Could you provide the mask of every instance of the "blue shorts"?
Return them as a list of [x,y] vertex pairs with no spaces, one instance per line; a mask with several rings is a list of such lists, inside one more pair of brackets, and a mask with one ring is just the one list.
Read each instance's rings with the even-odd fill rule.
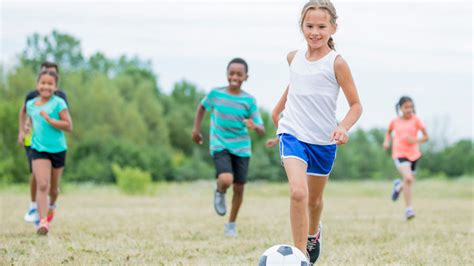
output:
[[307,164],[307,175],[323,176],[327,176],[331,171],[335,160],[337,147],[336,144],[326,145],[319,145],[302,142],[292,135],[284,133],[279,135],[280,145],[280,155],[282,159],[287,158],[295,158],[300,160]]

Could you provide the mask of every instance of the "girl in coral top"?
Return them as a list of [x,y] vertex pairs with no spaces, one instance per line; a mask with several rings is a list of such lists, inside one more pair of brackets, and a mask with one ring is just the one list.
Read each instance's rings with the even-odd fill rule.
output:
[[[401,191],[403,192],[406,205],[405,214],[407,220],[414,218],[415,214],[412,204],[412,187],[415,175],[415,171],[417,162],[421,156],[421,152],[419,148],[419,143],[425,143],[428,139],[428,135],[425,127],[423,123],[415,114],[414,102],[409,96],[402,96],[396,105],[396,110],[398,117],[391,120],[383,145],[385,150],[389,149],[391,139],[392,141],[392,157],[398,170],[403,178],[403,182],[399,179],[395,179],[392,194],[392,200],[396,201]],[[421,130],[422,137],[418,139],[418,134]]]

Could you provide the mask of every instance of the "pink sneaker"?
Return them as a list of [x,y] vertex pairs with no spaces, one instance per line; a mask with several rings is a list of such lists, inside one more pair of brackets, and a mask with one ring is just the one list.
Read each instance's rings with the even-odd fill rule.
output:
[[48,219],[42,219],[39,224],[38,228],[37,229],[37,234],[40,235],[47,235],[49,231],[49,224],[47,220]]

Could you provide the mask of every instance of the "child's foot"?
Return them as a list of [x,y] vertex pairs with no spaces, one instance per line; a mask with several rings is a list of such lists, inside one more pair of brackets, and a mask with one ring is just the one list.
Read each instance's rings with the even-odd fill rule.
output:
[[216,189],[214,197],[214,206],[215,210],[218,215],[222,216],[226,214],[226,210],[225,193],[218,192],[217,189]]
[[228,237],[237,237],[236,223],[234,222],[229,222],[224,225],[224,235]]
[[37,234],[40,235],[47,235],[49,230],[49,223],[48,225],[47,219],[42,219],[44,220],[41,220],[38,226],[37,230]]
[[39,221],[39,215],[36,206],[30,206],[30,207],[26,213],[25,212],[24,218],[25,222],[33,223],[37,221]]
[[414,218],[415,217],[415,213],[413,209],[414,208],[407,208],[405,211],[405,215],[407,220],[410,220]]
[[394,182],[392,192],[392,201],[396,201],[398,199],[401,189],[402,186],[401,181],[400,179],[396,179]]
[[47,216],[47,220],[49,224],[53,219],[55,214],[56,205],[49,205],[48,213]]
[[308,237],[307,244],[307,252],[309,255],[309,260],[311,264],[315,263],[319,257],[322,247],[322,226],[323,225],[319,224],[318,233],[313,237]]

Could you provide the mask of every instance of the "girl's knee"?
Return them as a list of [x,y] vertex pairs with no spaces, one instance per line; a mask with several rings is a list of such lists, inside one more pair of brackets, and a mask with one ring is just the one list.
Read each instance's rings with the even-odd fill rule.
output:
[[323,201],[322,196],[320,197],[315,198],[317,199],[312,200],[311,199],[308,203],[309,208],[314,209],[320,208],[323,204]]
[[306,199],[307,199],[308,195],[307,191],[305,189],[299,188],[291,188],[290,191],[291,196],[291,200],[300,202]]
[[413,179],[414,179],[412,175],[408,175],[404,177],[404,183],[408,185],[411,185],[413,183]]
[[50,188],[50,185],[46,182],[37,182],[37,190],[43,193],[48,193]]
[[52,196],[53,197],[58,196],[60,191],[59,192],[59,188],[51,188],[49,193],[51,197]]

